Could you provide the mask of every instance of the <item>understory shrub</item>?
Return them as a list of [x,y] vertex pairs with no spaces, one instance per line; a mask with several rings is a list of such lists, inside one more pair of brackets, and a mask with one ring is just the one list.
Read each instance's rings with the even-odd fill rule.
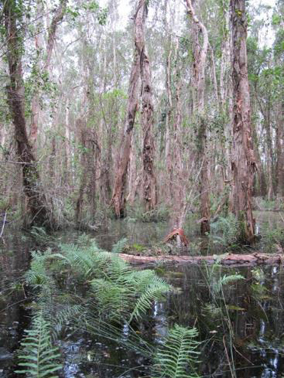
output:
[[209,236],[213,243],[225,247],[229,246],[231,247],[237,244],[239,233],[239,228],[238,221],[234,214],[229,213],[227,217],[223,217],[219,216],[217,220],[211,223],[210,228],[211,226],[211,232]]

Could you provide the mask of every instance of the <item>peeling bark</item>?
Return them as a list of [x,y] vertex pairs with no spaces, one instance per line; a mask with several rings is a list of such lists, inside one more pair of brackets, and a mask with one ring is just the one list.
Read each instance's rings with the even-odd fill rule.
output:
[[[59,24],[62,20],[66,11],[67,4],[68,0],[61,0],[59,5],[55,12],[49,28],[47,45],[45,61],[42,68],[44,72],[48,72],[54,47],[57,28]],[[36,142],[38,134],[38,128],[40,116],[40,98],[38,90],[34,96],[32,100],[32,115],[30,135],[30,139],[33,145]],[[36,48],[40,51],[41,47],[39,41],[39,36],[36,34],[35,41]],[[43,13],[42,6],[43,5],[39,5],[40,9],[39,14]]]
[[[156,178],[154,170],[154,151],[153,122],[154,122],[153,115],[153,100],[152,87],[151,72],[149,58],[145,44],[145,29],[144,31],[145,21],[143,23],[141,39],[143,43],[140,53],[141,81],[142,79],[142,118],[143,140],[143,192],[146,211],[150,211],[156,208],[157,202],[157,187]],[[147,7],[147,0],[141,0],[139,4],[143,10],[143,17],[146,18],[148,10]]]
[[231,164],[233,176],[233,211],[236,215],[239,221],[240,227],[240,240],[244,242],[249,243],[253,241],[255,234],[255,221],[252,211],[252,202],[253,180],[256,167],[251,132],[251,114],[250,97],[247,66],[247,52],[246,48],[247,26],[245,7],[245,0],[231,0],[232,41],[233,45],[233,98],[234,102],[233,113],[233,141],[232,162]]
[[132,137],[138,105],[138,89],[140,73],[140,58],[144,48],[144,40],[143,35],[145,20],[143,1],[140,0],[138,4],[136,12],[134,16],[135,36],[135,47],[134,58],[131,71],[128,94],[127,114],[126,118],[125,127],[120,146],[118,157],[117,168],[111,205],[114,209],[116,217],[121,218],[125,216],[126,189],[127,171],[129,163]]
[[[195,99],[194,110],[196,115],[198,126],[198,159],[201,163],[201,170],[199,186],[200,188],[200,208],[202,221],[201,222],[201,235],[210,232],[210,222],[209,224],[210,214],[209,185],[207,147],[207,127],[205,117],[205,73],[207,54],[209,45],[208,32],[204,25],[197,16],[191,0],[186,0],[187,8],[189,14],[193,22],[193,26],[192,26],[194,42],[193,50],[194,60],[194,77]],[[199,37],[200,31],[203,38],[202,47],[200,43]]]
[[277,194],[282,197],[284,197],[284,101],[280,99],[280,103],[278,107],[277,118],[276,140],[277,158],[276,172],[277,178]]
[[6,34],[7,48],[7,57],[9,69],[10,82],[7,87],[8,99],[8,103],[12,119],[15,129],[15,137],[17,148],[17,155],[22,168],[23,182],[23,186],[24,192],[28,199],[28,206],[32,219],[32,224],[39,226],[46,226],[52,228],[56,227],[51,213],[47,206],[46,199],[40,181],[36,160],[32,152],[32,148],[28,139],[24,109],[24,92],[22,68],[21,57],[21,38],[17,25],[20,15],[15,13],[16,6],[14,1],[8,1],[5,5],[3,10]]

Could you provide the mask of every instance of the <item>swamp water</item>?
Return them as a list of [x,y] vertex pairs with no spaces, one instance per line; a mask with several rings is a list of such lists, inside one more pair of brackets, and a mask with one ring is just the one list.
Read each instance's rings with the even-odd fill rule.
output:
[[[159,345],[170,327],[175,323],[191,327],[195,325],[199,331],[199,338],[202,342],[199,374],[204,377],[231,377],[233,371],[236,377],[251,377],[264,378],[284,376],[284,270],[280,267],[268,267],[228,269],[217,267],[179,266],[156,266],[156,271],[181,292],[169,294],[166,301],[154,304],[146,319],[135,325],[138,342],[140,337],[153,344]],[[21,278],[22,273],[28,268],[31,250],[37,249],[32,239],[21,234],[6,237],[0,248],[1,267],[0,273],[0,378],[15,377],[15,357],[24,329],[29,328],[30,312],[25,305],[28,300]],[[70,378],[76,377],[123,378],[149,376],[149,361],[136,352],[110,341],[84,333],[72,333],[72,328],[66,338],[59,343],[64,359],[63,377]],[[109,231],[96,236],[100,245],[106,249],[122,237],[127,237],[130,241],[146,245],[162,239],[167,231],[167,226],[149,225],[145,226],[132,224],[128,229],[120,222],[116,222]],[[63,242],[76,239],[79,234],[71,234],[57,235],[57,239]],[[226,284],[225,277],[234,274],[240,274],[245,278]],[[129,328],[125,325],[121,332],[121,339],[126,341],[129,336]]]

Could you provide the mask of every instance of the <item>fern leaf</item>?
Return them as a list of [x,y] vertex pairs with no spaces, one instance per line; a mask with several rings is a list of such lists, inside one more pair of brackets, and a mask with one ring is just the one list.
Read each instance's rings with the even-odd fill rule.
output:
[[170,330],[164,345],[160,347],[155,358],[156,362],[153,371],[153,378],[194,378],[198,377],[195,371],[195,366],[198,361],[197,359],[199,355],[197,349],[200,344],[199,342],[195,340],[198,335],[196,328],[190,329],[176,325]]
[[52,346],[50,332],[50,324],[44,319],[42,311],[33,318],[31,329],[26,331],[26,335],[21,343],[23,354],[18,357],[20,361],[18,365],[22,368],[16,373],[22,374],[26,374],[27,377],[45,378],[58,377],[52,374],[62,369],[62,365],[57,362],[57,361],[60,356],[58,348]]
[[122,252],[128,240],[127,238],[124,238],[120,240],[115,244],[113,246],[111,252],[114,253],[118,254]]
[[158,277],[154,277],[152,280],[148,281],[148,285],[144,287],[141,285],[143,290],[137,300],[134,308],[130,316],[129,322],[131,322],[133,318],[137,319],[137,320],[151,308],[154,301],[161,301],[164,297],[170,290],[170,286]]

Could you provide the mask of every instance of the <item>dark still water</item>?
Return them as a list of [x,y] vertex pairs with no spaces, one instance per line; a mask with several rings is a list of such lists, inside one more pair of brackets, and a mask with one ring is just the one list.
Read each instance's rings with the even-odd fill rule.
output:
[[[158,273],[179,290],[169,295],[165,302],[154,304],[152,310],[142,322],[133,325],[137,349],[126,346],[132,332],[127,324],[119,330],[121,343],[117,344],[102,337],[91,336],[85,330],[73,332],[72,327],[62,340],[57,341],[63,357],[64,370],[61,376],[66,378],[85,377],[113,378],[150,377],[150,359],[143,356],[139,351],[144,345],[142,340],[146,340],[150,345],[159,345],[167,334],[169,327],[176,323],[190,327],[196,326],[199,332],[199,339],[202,343],[199,368],[199,374],[203,377],[237,377],[264,378],[284,376],[284,271],[282,267],[264,267],[228,269],[218,267],[176,266],[166,266],[160,265],[155,268]],[[30,252],[37,248],[33,239],[25,235],[18,233],[6,237],[0,245],[0,378],[16,377],[16,355],[24,329],[29,328],[30,317],[28,292],[24,289],[22,276],[29,265]],[[102,234],[98,240],[105,248],[119,239],[123,231],[112,229],[111,235]],[[149,244],[156,237],[160,237],[167,230],[151,228],[147,235]],[[68,235],[56,235],[57,242],[65,242],[71,239],[76,240],[77,234],[72,233],[72,238]],[[137,241],[135,233],[130,236]],[[146,242],[140,237],[139,243]]]

